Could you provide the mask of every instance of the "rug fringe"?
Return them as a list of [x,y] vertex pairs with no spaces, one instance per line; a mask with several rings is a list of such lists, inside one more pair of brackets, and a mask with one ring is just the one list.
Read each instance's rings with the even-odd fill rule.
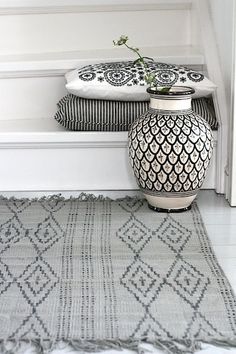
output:
[[0,340],[0,354],[22,354],[24,350],[32,349],[34,354],[49,354],[54,350],[58,349],[62,350],[68,346],[73,350],[75,350],[79,353],[83,352],[90,353],[99,353],[99,352],[112,349],[120,351],[126,349],[133,351],[139,354],[149,353],[153,351],[145,347],[145,345],[151,345],[155,349],[161,350],[165,353],[172,354],[193,354],[197,351],[202,349],[202,344],[208,344],[217,347],[221,347],[227,349],[236,348],[236,339],[220,340],[214,339],[207,341],[203,340],[203,341],[198,340],[194,341],[190,340],[178,340],[168,341],[157,339],[152,341],[146,340],[137,340],[133,339],[125,340],[99,340],[95,341],[91,340],[56,340],[52,341],[48,340],[34,339],[29,340],[25,339],[17,340],[9,339],[11,340]]
[[133,200],[140,200],[145,199],[141,196],[130,196],[126,195],[125,197],[114,198],[114,199],[110,197],[102,195],[102,194],[97,195],[90,193],[82,192],[77,196],[63,197],[61,193],[57,194],[39,197],[27,198],[28,197],[17,198],[13,196],[9,197],[6,197],[2,195],[0,195],[0,201],[4,201],[17,202],[21,201],[24,202],[31,202],[58,201],[56,202],[65,201],[76,201],[74,200],[81,201],[111,201],[128,200],[126,201]]
[[82,192],[76,197],[72,196],[68,197],[63,197],[62,194],[55,194],[46,196],[29,198],[25,197],[19,198],[13,197],[15,196],[7,197],[6,197],[2,195],[0,196],[0,200],[10,201],[13,202],[21,201],[28,202],[26,201],[33,202],[54,201],[69,201],[73,200],[86,201],[90,201],[88,200],[94,201],[99,200],[97,201],[104,200],[110,200],[110,198],[102,195],[97,196],[91,193],[88,193]]

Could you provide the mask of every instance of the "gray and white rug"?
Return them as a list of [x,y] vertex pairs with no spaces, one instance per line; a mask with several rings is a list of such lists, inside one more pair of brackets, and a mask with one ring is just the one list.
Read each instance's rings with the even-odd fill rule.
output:
[[187,353],[196,352],[201,346],[201,342],[215,343],[224,346],[235,345],[236,331],[236,301],[230,286],[214,255],[196,204],[191,211],[179,214],[157,213],[149,210],[144,200],[135,198],[127,198],[114,201],[109,199],[83,195],[79,198],[66,200],[57,196],[35,200],[0,199],[0,331],[1,353],[14,353],[21,352],[24,345],[34,346],[34,353],[49,352],[64,343],[69,345],[70,351],[93,351],[124,348],[131,350],[141,350],[140,344],[146,342],[151,343],[156,350],[161,349],[171,353]]

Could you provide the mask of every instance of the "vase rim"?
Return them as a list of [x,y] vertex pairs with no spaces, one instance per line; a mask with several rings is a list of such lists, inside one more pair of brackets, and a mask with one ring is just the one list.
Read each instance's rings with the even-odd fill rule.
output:
[[147,88],[147,92],[150,94],[158,95],[173,96],[182,96],[191,95],[195,93],[195,91],[193,88],[186,86],[172,86],[169,91],[163,91],[161,90],[165,87],[161,86],[157,86],[159,87],[152,87]]

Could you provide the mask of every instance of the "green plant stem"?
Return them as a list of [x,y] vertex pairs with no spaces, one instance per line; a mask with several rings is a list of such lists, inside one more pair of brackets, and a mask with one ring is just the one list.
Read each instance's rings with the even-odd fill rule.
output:
[[[134,48],[128,45],[127,42],[128,38],[126,35],[124,39],[121,44],[117,44],[119,41],[113,41],[114,45],[125,45],[125,47],[135,53],[138,57],[138,59],[134,61],[134,65],[139,62],[140,63],[142,63],[146,75],[145,78],[146,83],[150,85],[151,88],[152,86],[157,88],[157,84],[155,82],[155,78],[153,74],[150,74],[150,72],[148,72],[148,65],[145,61],[145,59],[152,60],[153,62],[153,58],[145,57],[140,54],[138,48]],[[169,92],[172,86],[165,86],[167,87],[163,87],[160,89],[159,90],[163,92]],[[120,37],[120,41],[121,41],[122,37]]]
[[144,65],[145,69],[149,68],[148,67],[145,61],[144,62],[144,58],[142,57],[137,49],[131,47],[125,43],[124,44],[127,48],[128,49],[134,52],[139,57],[138,60],[140,62]]
[[137,49],[131,47],[125,43],[123,44],[130,50],[134,52],[138,55],[140,60],[143,61],[143,57],[142,57]]

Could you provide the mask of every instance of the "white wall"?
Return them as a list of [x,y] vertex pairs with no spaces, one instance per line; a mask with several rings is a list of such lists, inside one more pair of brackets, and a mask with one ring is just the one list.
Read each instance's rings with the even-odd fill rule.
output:
[[[66,93],[64,73],[81,64],[80,60],[84,59],[84,65],[94,59],[98,60],[128,57],[135,58],[129,51],[124,49],[121,56],[119,48],[114,48],[112,41],[122,34],[127,34],[130,38],[131,44],[140,48],[145,47],[154,48],[155,55],[145,50],[146,56],[158,57],[168,56],[171,62],[173,55],[181,60],[190,51],[192,33],[195,29],[191,27],[191,0],[64,0],[14,0],[8,1],[0,0],[0,33],[5,33],[0,38],[0,120],[11,120],[52,118],[57,109],[56,104]],[[12,100],[14,93],[14,105],[9,104]],[[180,64],[189,64],[186,60]],[[193,37],[197,40],[196,32]],[[100,6],[91,6],[98,3]],[[179,48],[186,47],[185,51]],[[72,60],[73,64],[67,64]],[[74,7],[68,5],[79,5]],[[58,69],[59,73],[53,68]]]
[[[221,67],[224,78],[228,107],[230,107],[231,86],[232,70],[232,54],[233,24],[233,4],[235,0],[209,0],[210,4],[212,18],[220,57]],[[200,0],[205,1],[207,0]]]
[[[116,145],[106,149],[101,145],[91,150],[90,143],[81,149],[77,143],[81,138],[81,134],[75,134],[77,141],[67,144],[62,141],[63,134],[71,140],[73,136],[51,128],[52,117],[56,109],[56,103],[65,93],[63,71],[77,67],[76,61],[85,59],[89,61],[94,58],[109,60],[118,56],[118,49],[113,47],[112,40],[122,34],[128,34],[132,44],[139,47],[154,47],[155,56],[145,51],[146,55],[165,61],[187,65],[202,66],[205,60],[200,47],[199,22],[194,19],[195,13],[192,8],[191,0],[86,0],[58,0],[64,7],[57,6],[57,0],[49,0],[50,5],[43,7],[47,2],[46,0],[0,0],[0,32],[5,35],[0,37],[0,111],[0,150],[2,166],[12,177],[11,183],[1,172],[1,190],[16,190],[64,189],[73,190],[78,188],[91,190],[100,189],[123,189],[136,188],[136,184],[129,180],[127,165],[126,144],[127,138],[122,140],[122,149],[118,149]],[[96,176],[96,186],[90,183],[93,176],[88,166],[92,166],[89,155],[94,161],[103,161],[106,166],[101,168],[102,177]],[[57,162],[63,158],[68,168],[64,168],[65,174],[57,187],[52,181],[59,179],[55,176],[62,175],[61,164]],[[215,184],[215,160],[211,170],[210,183],[204,188],[213,188]],[[82,164],[86,167],[84,171],[89,175],[83,176],[84,185],[78,178]],[[119,167],[119,171],[112,167],[106,152]],[[67,3],[89,4],[85,6],[68,7]],[[45,139],[44,144],[35,145],[34,137],[38,139]],[[46,176],[42,167],[46,165],[51,166]],[[93,8],[91,3],[106,3]],[[104,172],[110,182],[108,184],[104,178]],[[72,154],[77,156],[75,166]],[[26,137],[30,139],[32,144],[27,144]],[[22,176],[18,169],[20,160]],[[22,139],[17,147],[14,142]],[[12,7],[12,3],[19,4],[16,8]],[[52,141],[53,136],[57,139],[54,145]],[[29,173],[29,165],[34,174]],[[12,167],[16,172],[9,173]],[[114,137],[108,136],[113,143]],[[11,137],[14,145],[9,144]],[[2,146],[3,136],[6,141]],[[32,165],[34,160],[37,168]],[[139,4],[134,6],[131,2]],[[7,167],[10,162],[11,167]]]
[[[233,61],[235,60],[234,51],[234,35],[235,27],[234,23],[235,11],[235,0],[208,0],[210,5],[212,19],[215,35],[217,42],[222,74],[224,80],[226,99],[228,125],[228,150],[227,173],[228,177],[226,180],[226,197],[232,206],[236,206],[236,168],[235,170],[236,162],[236,132],[234,131],[236,126],[236,117],[233,113],[233,99],[232,101],[233,94],[232,89],[234,81],[234,65]],[[199,0],[204,1],[206,0]]]
[[[0,23],[0,33],[8,33],[4,36],[0,36],[0,41],[1,55],[9,55],[29,53],[40,53],[85,50],[91,50],[96,48],[103,49],[110,49],[113,47],[112,40],[117,38],[122,34],[128,34],[137,47],[151,47],[158,43],[158,46],[175,46],[190,45],[191,37],[188,30],[190,26],[190,11],[186,10],[179,11],[171,10],[159,11],[152,10],[148,11],[120,12],[106,12],[47,14],[21,15],[2,16]],[[155,32],[150,24],[150,23],[155,24]],[[166,23],[171,23],[171,26],[166,26]],[[102,22],[108,26],[101,26]],[[165,35],[163,35],[163,28],[165,28]]]
[[[231,129],[232,135],[231,133],[230,147],[231,155],[230,166],[231,164],[230,173],[230,178],[231,182],[230,186],[229,201],[231,206],[236,206],[236,21],[234,24],[234,59],[233,74],[232,81],[233,79],[232,88],[232,98],[231,114],[232,116]],[[234,15],[236,18],[236,3],[235,6],[234,11]]]

